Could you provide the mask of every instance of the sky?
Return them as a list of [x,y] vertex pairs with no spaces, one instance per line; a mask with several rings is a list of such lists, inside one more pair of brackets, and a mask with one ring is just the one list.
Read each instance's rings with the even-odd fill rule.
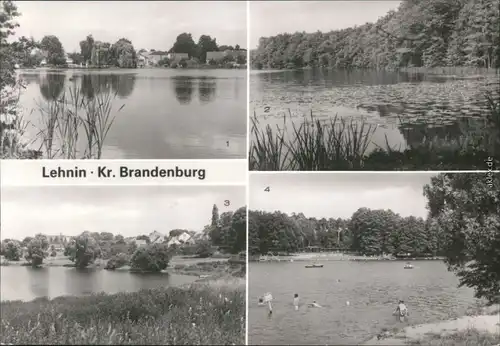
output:
[[39,41],[46,35],[55,35],[60,39],[66,52],[80,52],[79,42],[91,33],[96,40],[113,43],[122,37],[130,39],[136,49],[170,50],[178,34],[189,31],[196,43],[200,35],[206,34],[216,38],[219,45],[240,45],[242,49],[247,47],[246,12],[246,3],[241,1],[103,1],[17,1],[18,10],[23,14],[16,21],[21,25],[16,30],[16,36],[32,36]]
[[[324,174],[320,173],[294,174],[255,174],[250,176],[250,194],[249,206],[250,210],[261,210],[271,212],[279,210],[288,214],[302,212],[306,217],[327,218],[350,218],[355,211],[362,207],[373,209],[390,209],[404,217],[408,216],[427,217],[426,205],[427,201],[423,194],[423,185],[430,183],[430,179],[436,173],[400,173],[396,174],[384,173],[374,173],[366,174],[346,173]],[[269,186],[269,192],[264,191]]]
[[326,32],[364,24],[368,22],[374,22],[380,17],[384,16],[388,11],[397,9],[401,1],[356,1],[351,0],[347,1],[254,1],[250,3],[250,49],[256,48],[260,37],[268,37],[283,33],[293,33],[298,31],[313,32],[319,31]]
[[[12,238],[21,240],[27,236],[32,236],[37,233],[72,236],[77,235],[84,231],[97,232],[107,231],[127,237],[150,233],[155,230],[166,235],[171,229],[186,229],[200,232],[203,227],[211,222],[213,204],[217,205],[220,213],[234,210],[246,205],[245,186],[131,186],[46,186],[44,187],[2,187],[1,202],[1,239]],[[226,200],[230,200],[230,206],[223,206]]]

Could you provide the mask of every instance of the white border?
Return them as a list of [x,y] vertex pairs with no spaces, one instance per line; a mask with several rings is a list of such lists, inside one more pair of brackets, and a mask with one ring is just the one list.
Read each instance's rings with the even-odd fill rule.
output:
[[250,1],[246,0],[246,6],[247,52],[247,99],[246,110],[247,134],[246,163],[247,167],[246,172],[246,241],[246,261],[245,304],[245,345],[249,344],[248,336],[249,336],[248,304],[249,298],[249,239],[248,235],[249,223],[249,213],[250,207],[249,203],[250,199],[250,179],[249,160],[250,138],[250,87],[250,31]]

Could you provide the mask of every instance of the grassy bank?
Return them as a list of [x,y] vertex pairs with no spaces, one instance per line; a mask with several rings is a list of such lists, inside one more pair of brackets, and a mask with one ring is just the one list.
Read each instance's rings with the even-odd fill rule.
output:
[[[387,138],[384,146],[378,146],[375,150],[368,152],[377,127],[364,121],[342,119],[336,116],[325,123],[316,118],[312,112],[309,117],[299,124],[294,123],[291,116],[285,116],[281,125],[274,127],[260,124],[256,114],[251,118],[251,142],[249,152],[249,169],[263,171],[298,170],[302,171],[345,170],[456,170],[485,169],[487,157],[495,158],[500,151],[500,90],[497,94],[489,93],[485,95],[488,106],[484,125],[479,134],[472,134],[465,128],[459,139],[439,142],[424,135],[422,142],[403,150],[391,147]],[[493,164],[498,167],[498,161]]]
[[161,344],[186,345],[218,344],[222,345],[245,344],[245,289],[218,285],[197,284],[184,288],[169,288],[144,290],[132,293],[121,293],[110,295],[100,294],[82,297],[59,297],[52,300],[42,298],[29,302],[14,301],[1,303],[1,320],[2,332],[0,338],[1,343],[24,344]]

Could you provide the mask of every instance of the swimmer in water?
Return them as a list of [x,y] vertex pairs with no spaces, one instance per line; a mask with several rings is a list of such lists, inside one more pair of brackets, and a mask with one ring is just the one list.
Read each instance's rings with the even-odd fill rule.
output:
[[319,305],[316,301],[314,301],[308,305],[311,307],[321,308],[323,306]]
[[272,315],[272,311],[273,313],[272,308],[271,302],[269,299],[268,304],[269,312],[269,316]]
[[298,294],[294,294],[293,304],[295,308],[295,310],[298,310],[299,306],[299,298]]
[[261,298],[263,297],[259,298],[258,303],[259,306],[263,306],[264,304],[263,298]]

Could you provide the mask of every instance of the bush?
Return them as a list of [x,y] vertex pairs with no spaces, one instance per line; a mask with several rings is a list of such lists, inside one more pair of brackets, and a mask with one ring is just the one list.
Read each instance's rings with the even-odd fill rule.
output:
[[132,269],[143,271],[152,272],[158,272],[167,268],[170,258],[170,253],[166,244],[154,244],[149,246],[137,249],[134,253],[130,261]]
[[57,252],[53,250],[50,254],[51,257],[56,257],[57,256]]
[[22,250],[19,242],[14,240],[11,240],[6,243],[4,251],[5,260],[6,259],[10,261],[19,261],[21,258],[22,254]]
[[129,261],[129,257],[124,253],[119,253],[121,254],[116,255],[109,259],[104,269],[108,269],[112,270],[123,267],[123,266],[127,265]]

